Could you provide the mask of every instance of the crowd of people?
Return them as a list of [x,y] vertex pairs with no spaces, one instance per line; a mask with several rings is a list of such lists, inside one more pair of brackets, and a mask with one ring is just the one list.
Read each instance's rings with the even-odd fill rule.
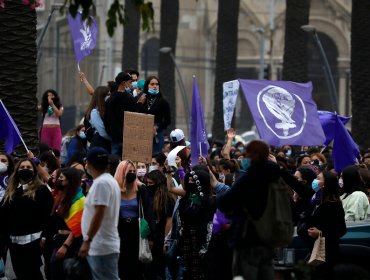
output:
[[[265,243],[250,220],[260,220],[268,203],[268,191],[271,184],[281,179],[288,185],[293,224],[297,227],[297,233],[311,248],[319,235],[326,237],[326,262],[317,268],[313,279],[333,279],[333,267],[337,261],[340,239],[346,232],[346,221],[362,221],[370,214],[368,192],[370,188],[370,150],[363,150],[357,164],[346,167],[338,174],[334,169],[329,147],[309,147],[293,146],[273,147],[260,140],[254,140],[248,143],[235,142],[236,131],[228,129],[225,142],[210,141],[208,157],[199,156],[198,162],[191,162],[190,144],[181,129],[171,131],[168,138],[164,133],[171,122],[169,104],[161,95],[159,78],[152,76],[140,81],[138,71],[128,70],[117,75],[114,82],[93,89],[83,73],[79,76],[92,96],[84,122],[61,137],[60,123],[63,107],[57,93],[51,89],[45,92],[40,109],[43,115],[39,152],[37,157],[30,151],[25,159],[12,158],[9,154],[0,153],[0,259],[5,262],[9,251],[14,271],[18,280],[33,279],[69,279],[64,266],[65,260],[78,256],[88,261],[92,279],[154,279],[233,279],[236,275],[247,279],[274,279],[274,248]],[[156,116],[153,131],[153,155],[151,163],[135,162],[129,159],[122,159],[123,115],[125,111],[139,112]],[[146,235],[153,260],[148,263],[140,260],[140,241],[143,237],[143,219],[147,222]],[[169,166],[167,159],[168,153],[179,145],[186,146],[176,156],[176,166]],[[40,273],[43,255],[44,273]]]

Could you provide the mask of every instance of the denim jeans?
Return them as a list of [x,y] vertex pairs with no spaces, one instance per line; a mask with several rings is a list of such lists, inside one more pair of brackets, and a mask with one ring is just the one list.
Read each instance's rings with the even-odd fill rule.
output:
[[106,255],[100,256],[87,256],[87,260],[89,264],[91,270],[92,276],[94,280],[119,280],[118,271],[118,260],[119,256],[118,252],[113,254]]

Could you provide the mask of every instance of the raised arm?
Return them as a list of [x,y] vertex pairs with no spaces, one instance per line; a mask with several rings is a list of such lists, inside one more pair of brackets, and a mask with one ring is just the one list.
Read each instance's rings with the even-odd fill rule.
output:
[[83,82],[86,88],[88,93],[91,95],[93,95],[94,91],[94,89],[90,83],[88,81],[85,74],[83,72],[79,72],[79,76],[82,83]]

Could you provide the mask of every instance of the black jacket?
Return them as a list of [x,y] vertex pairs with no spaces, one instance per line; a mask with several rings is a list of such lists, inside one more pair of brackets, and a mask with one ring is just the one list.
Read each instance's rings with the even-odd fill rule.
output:
[[244,209],[246,209],[253,219],[259,219],[262,215],[267,205],[268,191],[268,187],[271,182],[279,179],[280,175],[280,170],[278,165],[268,160],[251,165],[246,174],[239,177],[230,190],[217,197],[217,207],[223,212],[228,213],[232,213],[232,245],[237,247],[242,241],[245,246],[253,246],[262,245],[262,243],[258,237],[253,227],[247,225],[246,236],[242,239],[246,220],[247,220]]
[[106,102],[106,110],[104,118],[104,123],[107,133],[112,137],[112,142],[117,143],[122,143],[123,137],[124,111],[137,112],[137,105],[134,97],[130,94],[123,92],[114,92],[111,96]]
[[[147,94],[146,97],[144,104],[137,104],[138,106],[138,112],[146,114],[150,114],[155,116],[154,119],[154,123],[158,126],[158,130],[157,131],[159,132],[167,128],[167,127],[171,122],[171,113],[169,103],[163,98],[161,94],[155,95],[157,96],[152,96],[149,94]],[[148,104],[149,100],[153,100],[156,99],[151,107],[148,107],[149,103]]]

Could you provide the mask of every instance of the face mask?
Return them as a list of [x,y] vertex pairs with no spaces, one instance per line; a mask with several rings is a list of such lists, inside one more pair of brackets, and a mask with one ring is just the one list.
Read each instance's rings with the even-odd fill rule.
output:
[[244,151],[244,147],[238,147],[238,149],[242,154]]
[[34,171],[29,169],[22,169],[18,170],[17,174],[20,180],[27,181],[31,180],[32,179],[34,175]]
[[291,156],[292,152],[292,150],[287,150],[285,154],[287,156]]
[[43,166],[45,167],[41,167],[48,173],[49,173],[49,170],[47,166]]
[[1,162],[0,163],[0,173],[4,173],[7,172],[8,168],[8,167],[5,163]]
[[250,166],[251,165],[251,161],[250,158],[245,158],[241,160],[241,165],[243,169],[243,170],[247,170]]
[[343,179],[341,178],[339,178],[338,183],[340,188],[344,187],[343,186]]
[[151,165],[149,168],[148,173],[152,172],[150,171],[158,170],[158,167],[155,165]]
[[81,139],[85,139],[86,137],[85,133],[84,132],[80,132],[79,135],[79,136]]
[[154,95],[155,95],[159,94],[159,90],[149,89],[148,88],[148,93]]
[[318,192],[320,189],[320,184],[319,186],[320,181],[318,179],[314,179],[312,182],[312,189],[316,192]]
[[223,182],[224,182],[225,178],[225,175],[222,173],[219,174],[219,180]]
[[129,172],[129,173],[126,174],[126,182],[129,183],[129,184],[134,182],[136,178],[136,174],[134,173]]
[[131,89],[129,87],[125,87],[125,92],[127,93],[131,93]]
[[135,89],[137,88],[137,82],[135,81],[133,82],[132,83],[132,88]]
[[140,177],[144,177],[146,173],[146,168],[140,168],[138,169],[137,170],[137,176]]
[[105,102],[109,99],[110,96],[108,95],[104,98]]
[[216,151],[217,148],[212,148],[212,152]]

